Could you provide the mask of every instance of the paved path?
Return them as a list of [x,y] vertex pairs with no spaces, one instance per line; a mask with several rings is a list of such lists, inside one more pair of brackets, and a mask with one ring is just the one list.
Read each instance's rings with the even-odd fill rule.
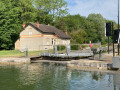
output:
[[[113,53],[107,54],[109,53],[104,53],[102,54],[102,58],[103,59],[99,60],[99,54],[95,55],[95,56],[94,60],[101,61],[105,62],[112,63],[112,61]],[[91,59],[93,59],[93,57],[88,58]]]

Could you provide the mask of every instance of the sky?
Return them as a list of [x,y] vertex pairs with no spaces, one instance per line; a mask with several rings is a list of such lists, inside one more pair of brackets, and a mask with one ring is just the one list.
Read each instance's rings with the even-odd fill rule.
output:
[[80,14],[82,16],[86,16],[86,18],[89,14],[93,13],[98,14],[98,13],[100,14],[105,18],[109,20],[113,20],[117,22],[119,21],[117,21],[118,19],[118,0],[65,0],[68,4],[68,10],[69,8],[68,12],[72,15],[76,14]]

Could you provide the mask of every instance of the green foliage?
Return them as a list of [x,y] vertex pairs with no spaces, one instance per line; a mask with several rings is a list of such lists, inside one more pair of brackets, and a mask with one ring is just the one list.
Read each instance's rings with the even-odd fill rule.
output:
[[82,49],[83,48],[89,47],[89,45],[82,45]]
[[82,44],[86,42],[87,37],[87,33],[83,30],[81,29],[76,31],[75,31],[71,33],[72,38],[75,42],[80,43]]
[[57,45],[57,49],[58,51],[61,50],[59,51],[65,50],[66,47],[63,45]]
[[37,21],[38,19],[40,23],[41,22],[47,24],[54,24],[54,21],[61,17],[65,16],[67,13],[67,3],[63,0],[34,0],[35,6],[37,10],[37,15],[36,13],[37,19]]
[[[70,15],[60,18],[58,22],[56,23],[56,27],[60,28],[60,29],[65,31],[67,29],[70,34],[71,32],[77,30],[81,28],[82,29],[88,28],[89,25],[85,24],[88,23],[85,17],[79,15],[79,14],[77,15]],[[61,27],[62,27],[62,28],[61,29]]]
[[98,40],[100,40],[101,42],[102,38],[104,38],[105,34],[104,29],[105,31],[105,20],[101,14],[89,14],[88,16],[88,20],[94,23],[94,27],[96,30],[96,32]]
[[[1,4],[3,8],[1,9],[0,10],[0,24],[1,22],[0,27],[0,49],[13,49],[14,45],[15,42],[18,37],[17,32],[18,34],[18,30],[20,30],[21,22],[18,17],[18,13],[17,13],[15,8],[14,7],[13,5],[12,7],[12,2],[10,0],[6,0],[4,1],[0,1]],[[9,3],[6,3],[7,2]]]
[[[72,44],[76,44],[89,43],[90,40],[93,43],[98,43],[96,42],[101,41],[103,45],[104,44],[107,42],[105,36],[105,23],[108,22],[113,22],[108,20],[107,20],[104,18],[103,17],[101,14],[91,14],[87,16],[89,17],[84,17],[79,15],[79,14],[77,15],[68,15],[59,19],[59,20],[56,24],[55,26],[60,29],[64,31],[67,30],[71,37],[72,37],[71,42]],[[117,25],[114,21],[114,29],[117,28]]]
[[79,46],[77,45],[71,45],[71,50],[79,50]]

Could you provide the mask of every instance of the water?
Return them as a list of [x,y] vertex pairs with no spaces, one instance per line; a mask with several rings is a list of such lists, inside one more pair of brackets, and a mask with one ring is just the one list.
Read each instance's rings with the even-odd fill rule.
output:
[[0,90],[120,90],[120,75],[118,74],[110,74],[98,72],[88,72],[84,71],[67,69],[66,66],[59,65],[55,65],[43,64],[42,65],[37,63],[38,64],[34,64],[16,65],[17,66],[9,65],[0,65]]

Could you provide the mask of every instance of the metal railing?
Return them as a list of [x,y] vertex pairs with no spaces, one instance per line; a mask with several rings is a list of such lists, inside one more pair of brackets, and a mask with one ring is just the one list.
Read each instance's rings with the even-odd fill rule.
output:
[[[26,48],[24,51],[25,53],[25,57],[28,57],[30,52],[33,50],[37,52],[38,54],[37,53],[38,57],[41,53],[51,53],[64,54],[62,53],[67,54],[72,52],[73,53],[89,53],[93,52],[91,46],[90,48],[90,44],[71,44],[69,45],[39,45],[39,47],[37,47],[30,49]],[[92,43],[93,48],[99,48],[100,46],[100,44],[98,43]]]

